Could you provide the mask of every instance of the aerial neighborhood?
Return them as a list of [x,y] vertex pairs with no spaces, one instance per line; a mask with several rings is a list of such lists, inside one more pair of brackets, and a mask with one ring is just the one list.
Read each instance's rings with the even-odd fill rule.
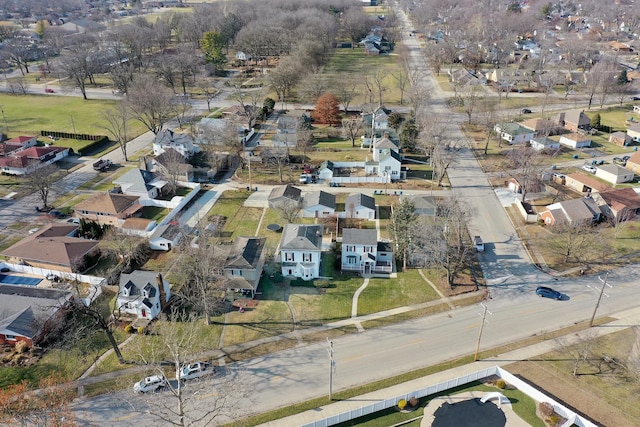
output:
[[472,425],[511,425],[556,426],[639,425],[640,317],[637,277],[640,248],[640,11],[634,1],[528,1],[449,3],[435,0],[243,1],[76,0],[61,2],[0,0],[0,425],[307,425]]

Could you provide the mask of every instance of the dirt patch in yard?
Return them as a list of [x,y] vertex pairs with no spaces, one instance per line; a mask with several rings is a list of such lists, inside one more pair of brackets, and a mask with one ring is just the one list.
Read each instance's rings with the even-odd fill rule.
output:
[[[603,425],[621,427],[632,427],[638,425],[639,420],[633,420],[621,410],[609,404],[601,397],[590,392],[583,387],[578,380],[574,381],[555,375],[554,371],[545,368],[545,362],[522,361],[505,367],[509,372],[520,377],[544,392],[548,395],[580,413]],[[565,403],[570,401],[573,405]]]

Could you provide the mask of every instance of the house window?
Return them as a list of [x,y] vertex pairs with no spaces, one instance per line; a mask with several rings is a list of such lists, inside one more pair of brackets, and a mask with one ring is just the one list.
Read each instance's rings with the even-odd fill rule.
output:
[[391,166],[385,166],[385,171],[390,171],[391,170]]
[[17,339],[15,335],[5,335],[6,340],[14,341],[18,340]]
[[295,261],[294,257],[294,253],[291,253],[285,252],[285,261]]
[[355,265],[357,262],[357,257],[355,256],[346,256],[347,264],[351,265]]
[[303,262],[311,262],[312,260],[312,254],[310,253],[303,253]]
[[242,276],[242,270],[235,270],[235,269],[231,271],[231,274],[235,276]]

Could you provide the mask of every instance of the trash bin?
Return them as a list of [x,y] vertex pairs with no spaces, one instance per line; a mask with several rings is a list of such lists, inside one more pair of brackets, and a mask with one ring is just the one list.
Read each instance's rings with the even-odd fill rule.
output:
[[573,157],[573,159],[578,159],[579,157],[579,155],[578,154],[574,154]]
[[250,191],[250,187],[248,185],[246,188],[247,191]]

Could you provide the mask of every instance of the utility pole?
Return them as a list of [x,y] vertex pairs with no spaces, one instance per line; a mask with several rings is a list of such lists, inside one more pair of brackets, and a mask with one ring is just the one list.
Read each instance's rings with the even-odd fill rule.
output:
[[329,398],[330,402],[332,400],[333,382],[333,372],[335,365],[334,354],[333,341],[329,340],[327,336],[327,341],[329,345],[329,348],[327,349],[330,361],[330,366],[329,387]]
[[74,134],[76,133],[76,129],[74,120],[72,115],[70,116],[71,118],[71,122],[73,129]]
[[2,106],[0,106],[0,110],[2,114],[2,116],[4,123],[6,131],[10,131],[9,130],[6,119],[4,110]]
[[605,286],[611,287],[612,286],[607,283],[608,272],[607,272],[604,279],[603,280],[600,276],[599,279],[602,283],[601,289],[600,289],[598,298],[592,315],[590,321],[589,326],[592,327],[593,323],[603,295],[604,293]]
[[482,318],[481,326],[479,332],[476,348],[474,356],[474,361],[478,361],[478,355],[480,346],[481,338],[483,331],[484,325],[486,321],[486,317],[487,313],[492,314],[488,309],[488,308],[484,303],[480,303],[484,309],[482,314],[480,315]]

